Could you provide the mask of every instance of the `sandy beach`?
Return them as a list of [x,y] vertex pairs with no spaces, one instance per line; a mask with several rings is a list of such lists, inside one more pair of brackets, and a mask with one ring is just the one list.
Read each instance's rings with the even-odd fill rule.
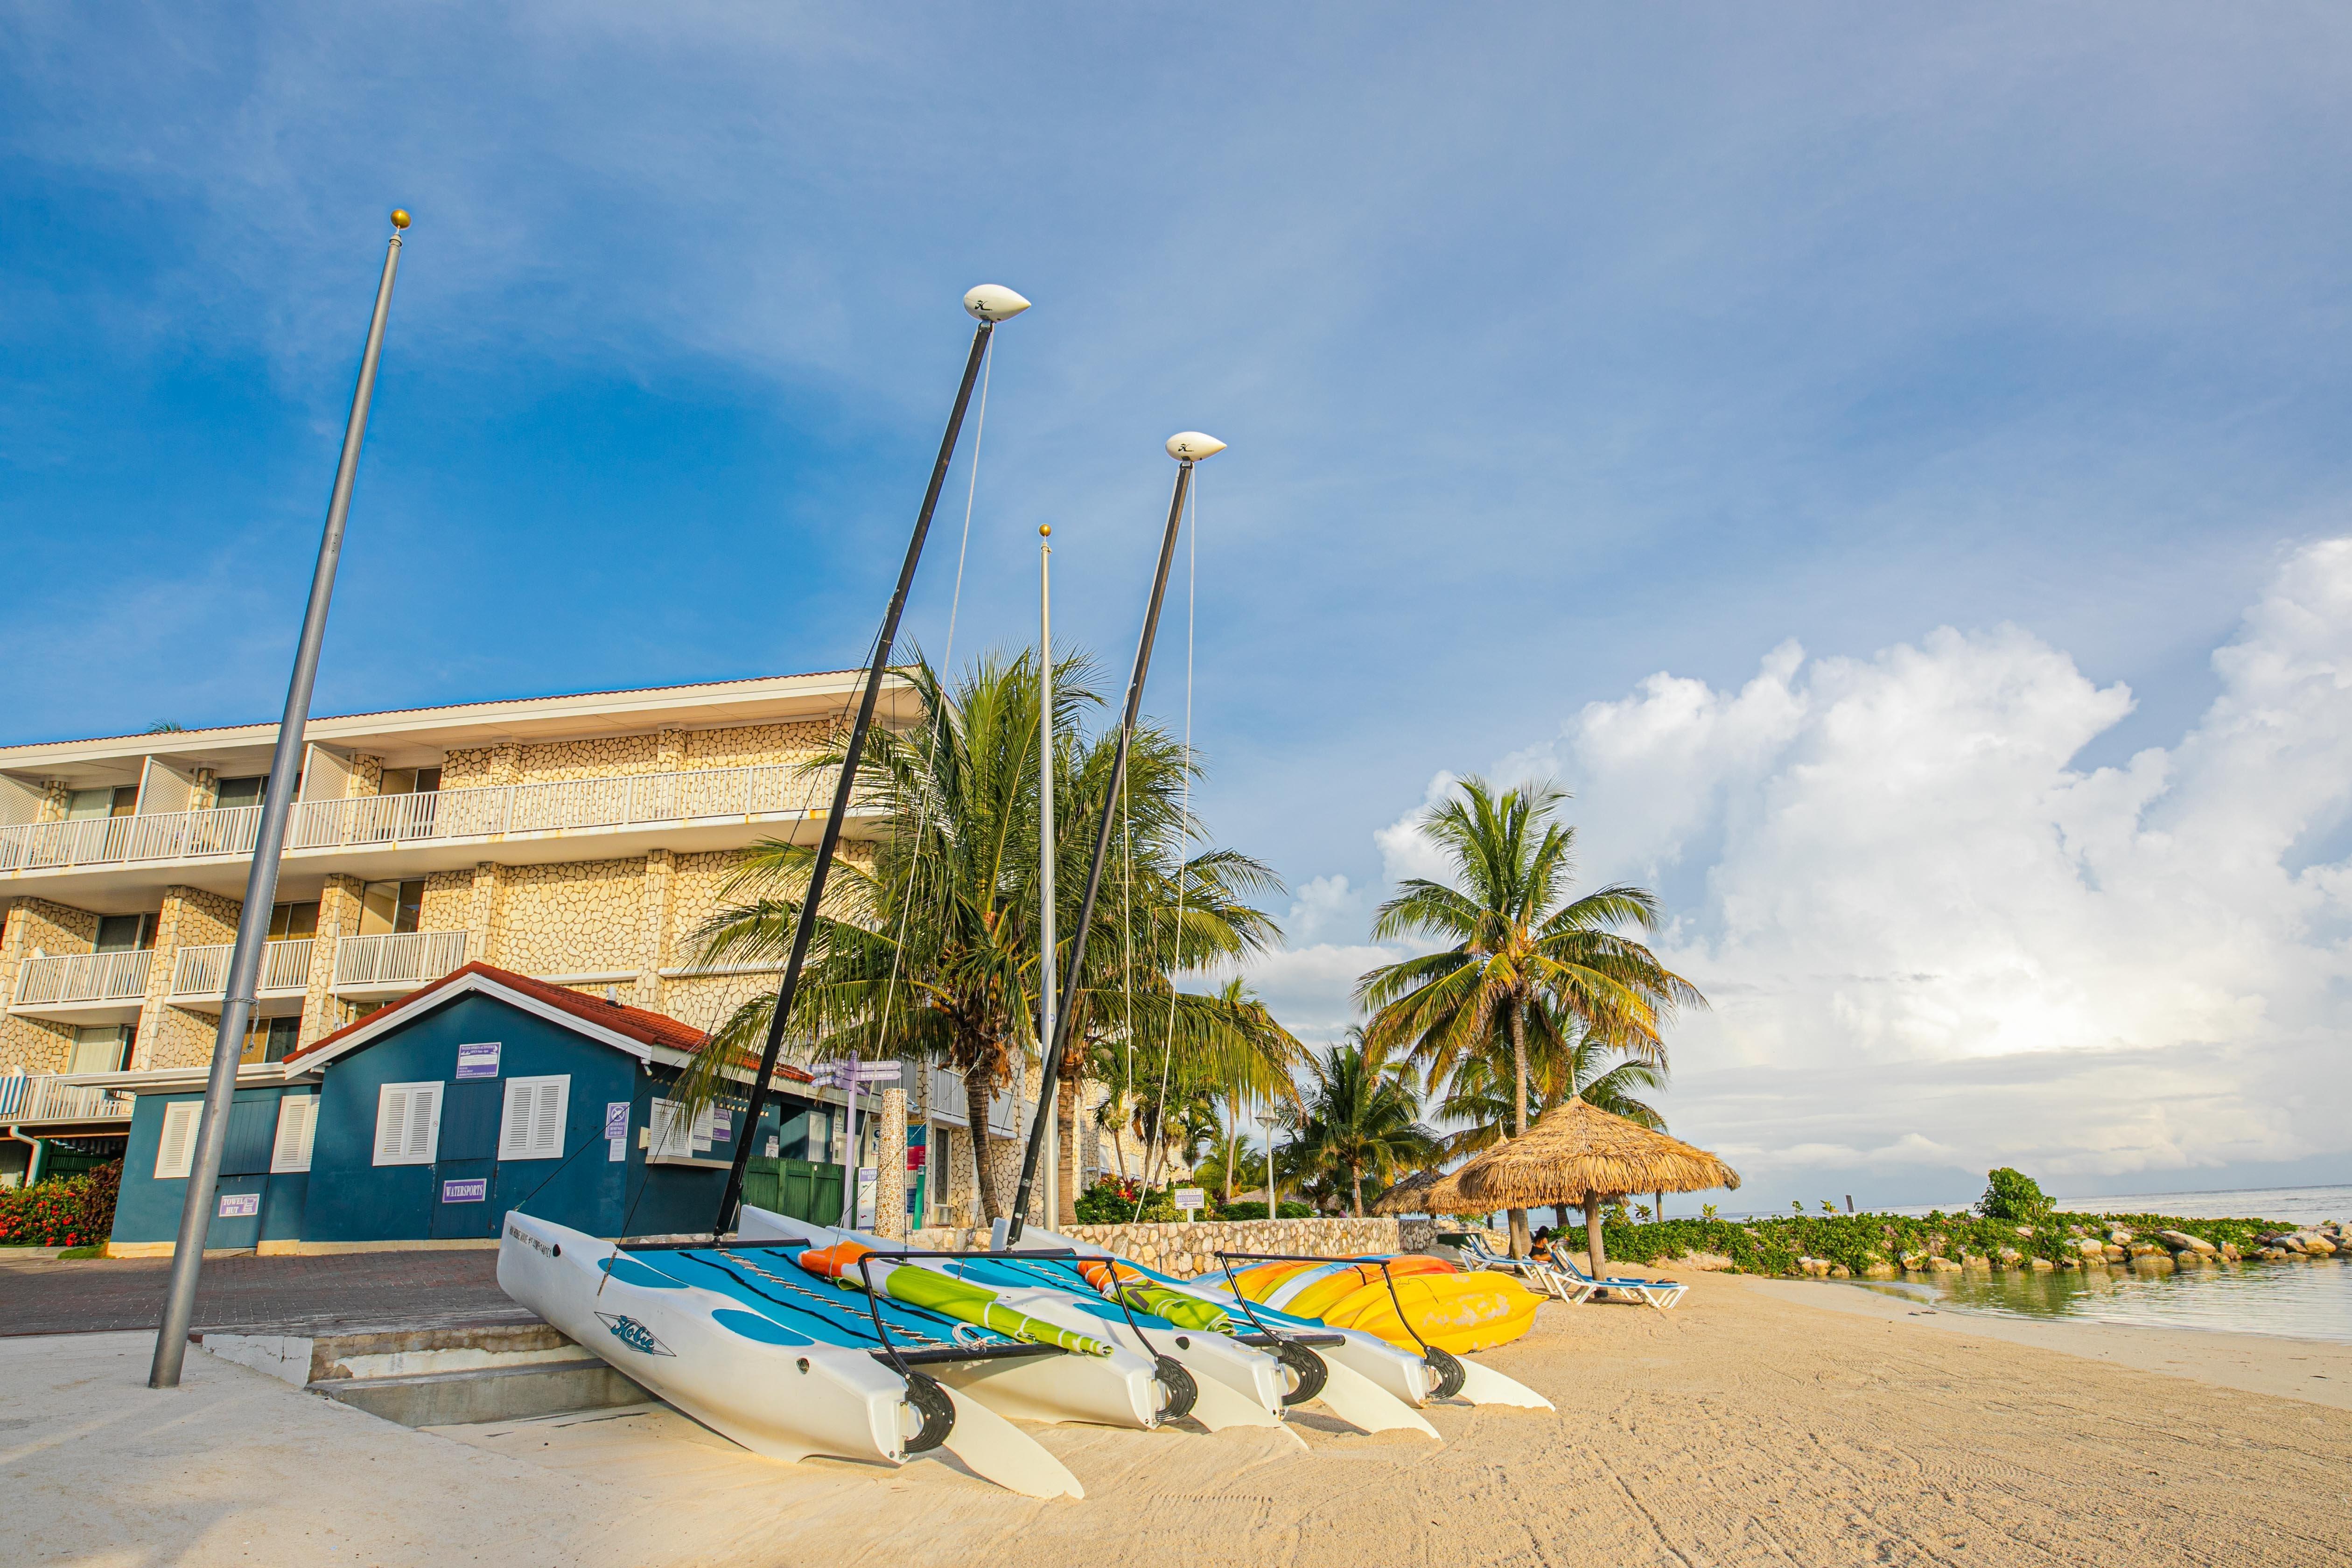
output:
[[1035,1429],[1089,1489],[1085,1501],[1043,1504],[1005,1494],[932,1460],[892,1473],[844,1464],[768,1465],[658,1408],[434,1432],[404,1430],[197,1353],[177,1394],[144,1391],[146,1335],[100,1334],[0,1340],[0,1450],[22,1562],[89,1563],[885,1563],[1015,1561],[1024,1568],[1184,1562],[1246,1564],[2352,1563],[2352,1530],[2335,1498],[2352,1464],[2352,1345],[1963,1318],[1841,1287],[1702,1276],[1679,1310],[1547,1306],[1533,1334],[1490,1359],[1557,1401],[1559,1414],[1443,1406],[1431,1413],[1446,1441],[1359,1435],[1309,1412],[1288,1432],[1128,1432],[1071,1426]]

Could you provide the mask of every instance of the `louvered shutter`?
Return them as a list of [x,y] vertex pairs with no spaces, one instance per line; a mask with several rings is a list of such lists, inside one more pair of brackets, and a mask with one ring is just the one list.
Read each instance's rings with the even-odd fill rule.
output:
[[184,1179],[190,1176],[202,1101],[194,1100],[167,1104],[160,1136],[153,1177],[157,1180]]
[[271,1173],[306,1173],[310,1166],[318,1099],[315,1095],[289,1095],[281,1098],[270,1165]]
[[437,1150],[438,1122],[442,1085],[436,1081],[382,1085],[379,1093],[379,1109],[375,1132],[373,1164],[380,1166],[434,1163]]
[[500,1160],[526,1160],[561,1158],[568,1108],[569,1075],[507,1079],[499,1152]]
[[438,1082],[412,1085],[410,1122],[407,1132],[409,1163],[431,1163],[436,1159],[439,1116],[443,1086]]

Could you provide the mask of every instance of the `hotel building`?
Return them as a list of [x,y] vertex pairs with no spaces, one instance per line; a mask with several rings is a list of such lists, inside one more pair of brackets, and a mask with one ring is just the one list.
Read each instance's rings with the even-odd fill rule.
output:
[[[467,963],[481,963],[709,1029],[777,978],[773,967],[703,965],[694,937],[746,850],[761,840],[816,841],[835,777],[803,766],[846,723],[862,672],[838,672],[320,718],[310,722],[240,1084],[275,1083],[287,1056]],[[0,748],[0,1183],[121,1157],[134,1094],[200,1078],[214,1044],[276,727],[259,724]],[[925,1220],[971,1219],[971,1146],[961,1079],[909,1061],[898,1080],[908,1093],[913,1210]],[[844,1117],[818,1115],[805,1157],[846,1162]],[[911,689],[898,684],[882,693],[879,721],[905,726],[918,712]],[[852,808],[843,853],[856,858],[877,827],[873,815]],[[1017,1126],[1012,1097],[1000,1094],[989,1131],[1009,1150]],[[837,1113],[841,1095],[800,1086],[794,1091]],[[1084,1169],[1102,1163],[1087,1117]]]

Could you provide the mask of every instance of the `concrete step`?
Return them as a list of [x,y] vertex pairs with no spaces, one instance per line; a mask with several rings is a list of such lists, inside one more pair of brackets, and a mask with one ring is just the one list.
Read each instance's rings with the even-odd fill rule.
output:
[[203,1331],[192,1336],[206,1352],[376,1415],[410,1426],[457,1425],[521,1418],[644,1403],[654,1396],[548,1324],[523,1322],[368,1326],[317,1334],[255,1329]]
[[655,1399],[646,1389],[598,1359],[582,1356],[575,1359],[434,1373],[320,1380],[307,1385],[310,1392],[410,1427],[465,1425],[646,1403]]

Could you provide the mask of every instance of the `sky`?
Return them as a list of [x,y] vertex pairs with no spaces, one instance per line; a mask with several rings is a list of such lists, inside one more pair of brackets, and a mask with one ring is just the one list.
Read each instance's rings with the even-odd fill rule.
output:
[[1210,830],[1284,874],[1286,943],[1251,978],[1305,1037],[1343,1031],[1379,900],[1433,865],[1415,819],[1459,775],[1553,780],[1572,792],[1585,879],[1656,887],[1662,952],[1713,1001],[1675,1028],[1669,1125],[1748,1174],[1734,1203],[1959,1201],[2004,1163],[2083,1194],[2352,1178],[2344,1043],[2352,869],[2347,412],[2352,15],[2324,6],[124,6],[0,4],[0,532],[9,648],[0,743],[254,720],[277,710],[392,205],[414,211],[317,698],[321,713],[846,667],[872,636],[970,337],[962,290],[996,280],[1036,301],[1003,331],[907,627],[933,657],[1020,643],[1034,623],[1034,527],[1055,526],[1056,634],[1123,664],[1135,636],[1180,428],[1219,435],[1150,697],[1202,749]]

